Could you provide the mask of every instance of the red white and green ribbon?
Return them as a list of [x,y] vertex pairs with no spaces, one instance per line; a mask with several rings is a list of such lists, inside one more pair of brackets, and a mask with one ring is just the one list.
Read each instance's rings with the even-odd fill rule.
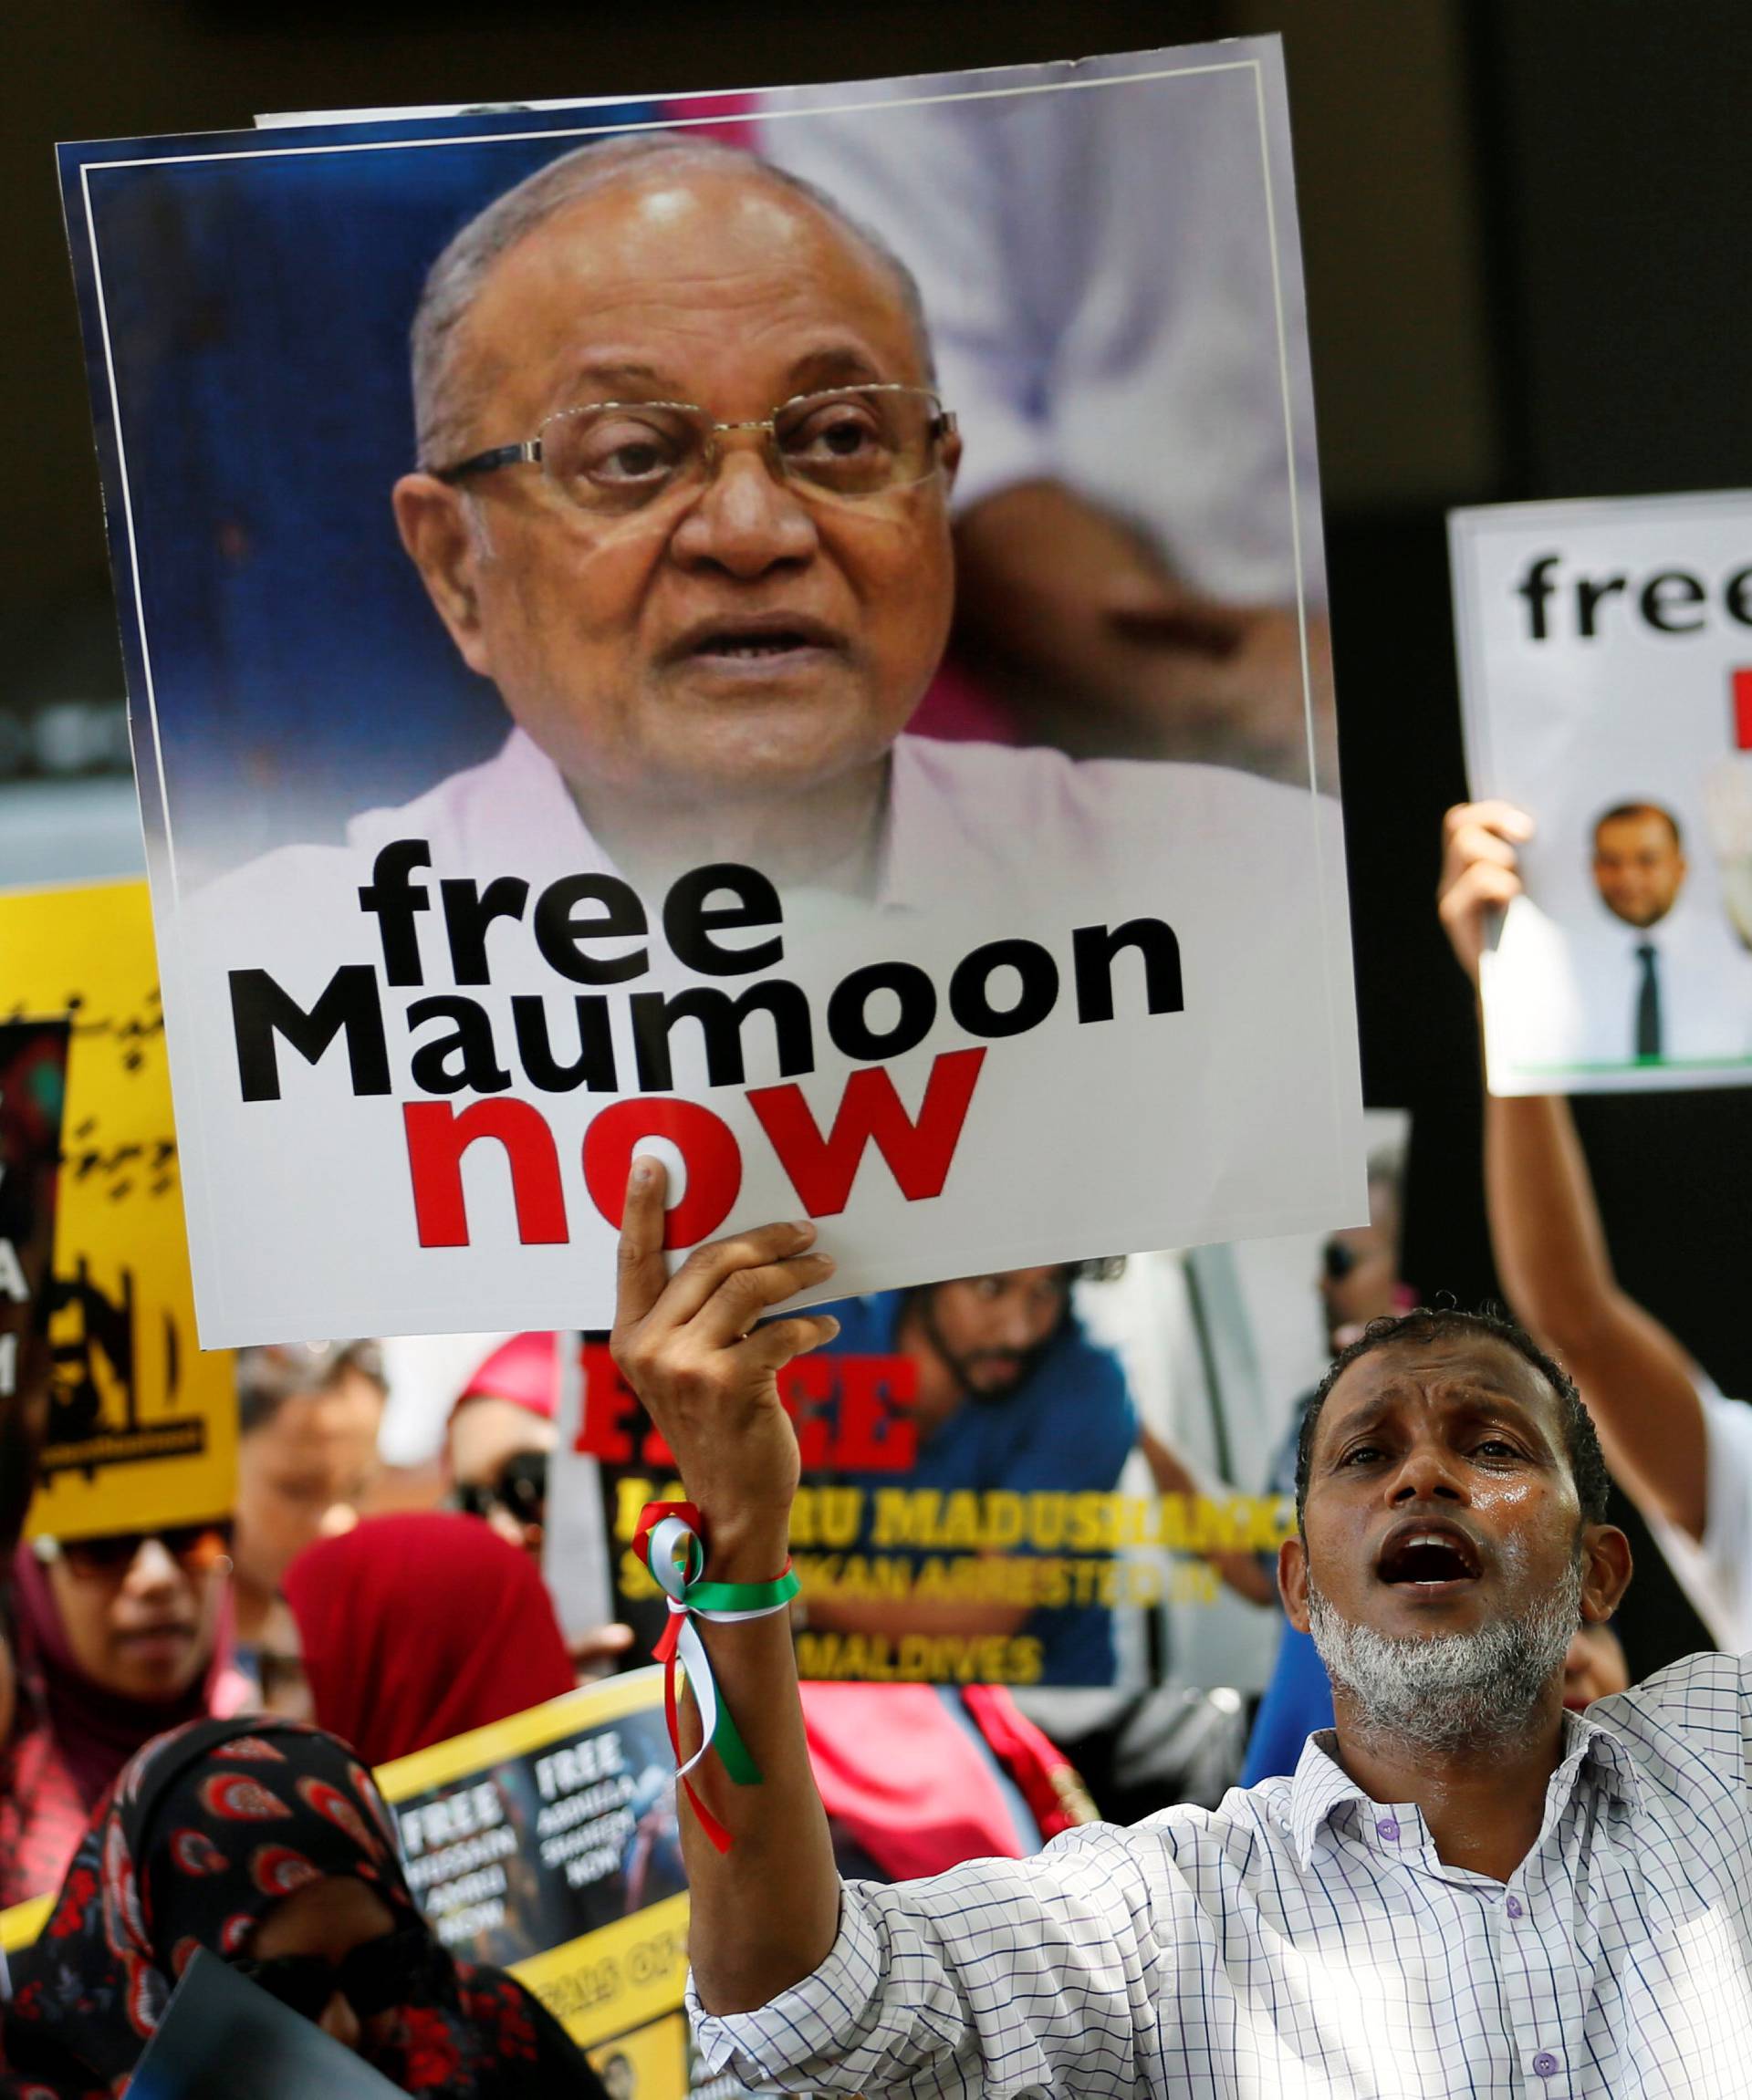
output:
[[[665,1713],[669,1735],[678,1763],[678,1778],[706,1835],[721,1854],[730,1848],[729,1834],[700,1800],[688,1776],[709,1750],[714,1750],[728,1776],[737,1784],[760,1784],[761,1776],[719,1692],[707,1651],[694,1621],[737,1624],[785,1612],[801,1586],[788,1561],[777,1579],[758,1583],[729,1583],[704,1580],[706,1554],[704,1523],[697,1506],[687,1502],[652,1502],[642,1510],[632,1545],[667,1599],[669,1618],[653,1655],[665,1665]],[[692,1757],[682,1762],[677,1693],[678,1672],[684,1672],[699,1712],[703,1740]]]

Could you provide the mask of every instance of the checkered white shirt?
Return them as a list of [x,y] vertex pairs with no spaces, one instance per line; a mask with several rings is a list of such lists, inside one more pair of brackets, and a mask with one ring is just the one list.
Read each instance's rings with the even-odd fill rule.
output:
[[1538,1843],[1507,1885],[1441,1863],[1416,1807],[1370,1802],[1314,1737],[1292,1776],[1229,1793],[1217,1812],[1175,1807],[1129,1829],[1095,1825],[1064,1835],[1031,1861],[975,1861],[928,1882],[846,1886],[837,1943],[816,1973],[756,2012],[714,2018],[689,2000],[707,2064],[753,2087],[927,2095],[1073,2095],[1082,2100],[1161,2095],[1342,2095],[1344,2100],[1528,2095],[1543,2100],[1752,2095],[1752,1658],[1693,1657],[1567,1724]]

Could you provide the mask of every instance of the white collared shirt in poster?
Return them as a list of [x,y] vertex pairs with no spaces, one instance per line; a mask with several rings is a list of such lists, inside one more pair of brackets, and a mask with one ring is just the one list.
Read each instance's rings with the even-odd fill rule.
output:
[[[1038,943],[1058,964],[1058,1002],[1038,1026],[988,1041],[947,1182],[936,1198],[909,1201],[872,1147],[854,1182],[855,1218],[824,1217],[821,1234],[840,1272],[815,1298],[1150,1244],[1314,1229],[1360,1206],[1350,1191],[1362,1149],[1339,805],[1221,767],[1071,760],[1054,753],[901,737],[892,748],[877,896],[867,903],[796,888],[784,896],[784,959],[771,970],[714,981],[734,997],[772,974],[805,987],[813,1014],[815,1068],[798,1082],[824,1134],[852,1072],[823,1025],[829,991],[858,966],[901,958],[923,967],[940,992],[931,1033],[890,1068],[908,1115],[916,1116],[934,1055],[976,1045],[940,995],[968,951],[1006,937]],[[512,1000],[542,999],[557,1056],[579,1055],[573,993],[537,954],[527,917],[488,928],[489,985],[455,983],[449,972],[440,883],[514,876],[537,889],[564,874],[612,870],[552,762],[517,731],[493,760],[453,776],[411,805],[355,818],[345,847],[286,847],[210,885],[176,914],[163,956],[172,1055],[206,1090],[198,1143],[224,1177],[196,1168],[190,1232],[202,1249],[203,1340],[262,1334],[543,1326],[569,1304],[580,1326],[611,1321],[614,1231],[590,1202],[579,1165],[582,1134],[606,1093],[533,1090],[516,1066]],[[408,1078],[410,1054],[435,1032],[410,1008],[460,993],[488,1014],[510,1092],[534,1102],[552,1130],[563,1188],[568,1237],[559,1244],[521,1243],[501,1148],[477,1142],[464,1159],[470,1245],[419,1246],[401,1106],[423,1097]],[[424,982],[381,988],[394,1097],[355,1097],[338,1041],[311,1064],[281,1042],[277,1103],[240,1099],[227,982],[232,971],[264,968],[307,1013],[342,963],[383,967],[378,925],[359,902],[383,845],[412,837],[431,846],[417,929]],[[673,1033],[675,1093],[705,1102],[733,1129],[742,1152],[741,1188],[721,1232],[798,1214],[798,1199],[738,1085],[710,1085],[695,1025]],[[1165,920],[1180,943],[1184,1010],[1149,1014],[1136,953],[1115,961],[1113,1018],[1079,1020],[1072,930]],[[749,1088],[779,1079],[774,1031],[759,1014],[740,1031]],[[652,970],[628,990],[677,990],[691,982],[659,938],[661,899],[649,897]],[[640,1094],[620,997],[614,999],[618,1093]]]
[[[1646,968],[1641,951],[1647,946],[1657,1004],[1659,1059],[1674,1066],[1719,1066],[1752,1057],[1752,957],[1722,920],[1683,899],[1665,918],[1647,929],[1632,927],[1600,908],[1592,920],[1561,930],[1524,899],[1507,914],[1496,951],[1486,959],[1486,995],[1492,1013],[1489,1044],[1495,1091],[1538,1091],[1541,1076],[1549,1090],[1572,1090],[1592,1080],[1617,1078],[1632,1085],[1653,1068],[1638,1065],[1639,1019]],[[1528,1080],[1525,1088],[1496,1086],[1498,1068]]]

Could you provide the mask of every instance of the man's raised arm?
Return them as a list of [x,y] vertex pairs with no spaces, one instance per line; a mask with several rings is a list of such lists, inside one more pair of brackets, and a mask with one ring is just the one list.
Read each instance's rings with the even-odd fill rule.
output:
[[[1635,1500],[1693,1536],[1702,1538],[1707,1510],[1708,1450],[1695,1367],[1678,1341],[1617,1284],[1586,1161],[1565,1098],[1486,1097],[1485,1180],[1493,1252],[1499,1276],[1517,1315],[1566,1365],[1588,1400],[1611,1469]],[[1517,847],[1531,835],[1530,819],[1507,804],[1489,802],[1458,806],[1446,816],[1439,911],[1457,957],[1476,986],[1488,918],[1521,892]]]
[[[812,1225],[777,1224],[698,1248],[671,1278],[662,1256],[665,1176],[660,1162],[641,1159],[633,1163],[623,1217],[613,1355],[669,1444],[707,1538],[706,1579],[736,1584],[770,1583],[787,1565],[790,1509],[800,1474],[797,1440],[777,1393],[777,1373],[794,1357],[831,1338],[839,1325],[830,1315],[804,1315],[756,1325],[771,1307],[831,1274],[831,1259],[810,1251]],[[816,1970],[832,1948],[838,1931],[840,1888],[824,1812],[809,1770],[788,1617],[784,1612],[740,1623],[713,1623],[703,1630],[718,1689],[762,1778],[759,1784],[735,1784],[710,1754],[692,1775],[704,1804],[732,1836],[731,1851],[721,1856],[684,1802],[679,1814],[692,1896],[690,1947],[696,1992],[706,2010],[718,2014],[756,2009]],[[687,1755],[698,1741],[698,1721],[689,1700]]]

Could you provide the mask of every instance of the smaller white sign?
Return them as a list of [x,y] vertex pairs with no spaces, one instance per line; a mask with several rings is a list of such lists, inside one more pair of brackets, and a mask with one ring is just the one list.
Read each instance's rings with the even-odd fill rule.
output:
[[1452,513],[1450,538],[1468,766],[1474,797],[1501,797],[1526,809],[1538,828],[1521,856],[1527,893],[1509,909],[1483,972],[1488,1083],[1496,1095],[1752,1084],[1752,494],[1743,493],[1505,506]]

